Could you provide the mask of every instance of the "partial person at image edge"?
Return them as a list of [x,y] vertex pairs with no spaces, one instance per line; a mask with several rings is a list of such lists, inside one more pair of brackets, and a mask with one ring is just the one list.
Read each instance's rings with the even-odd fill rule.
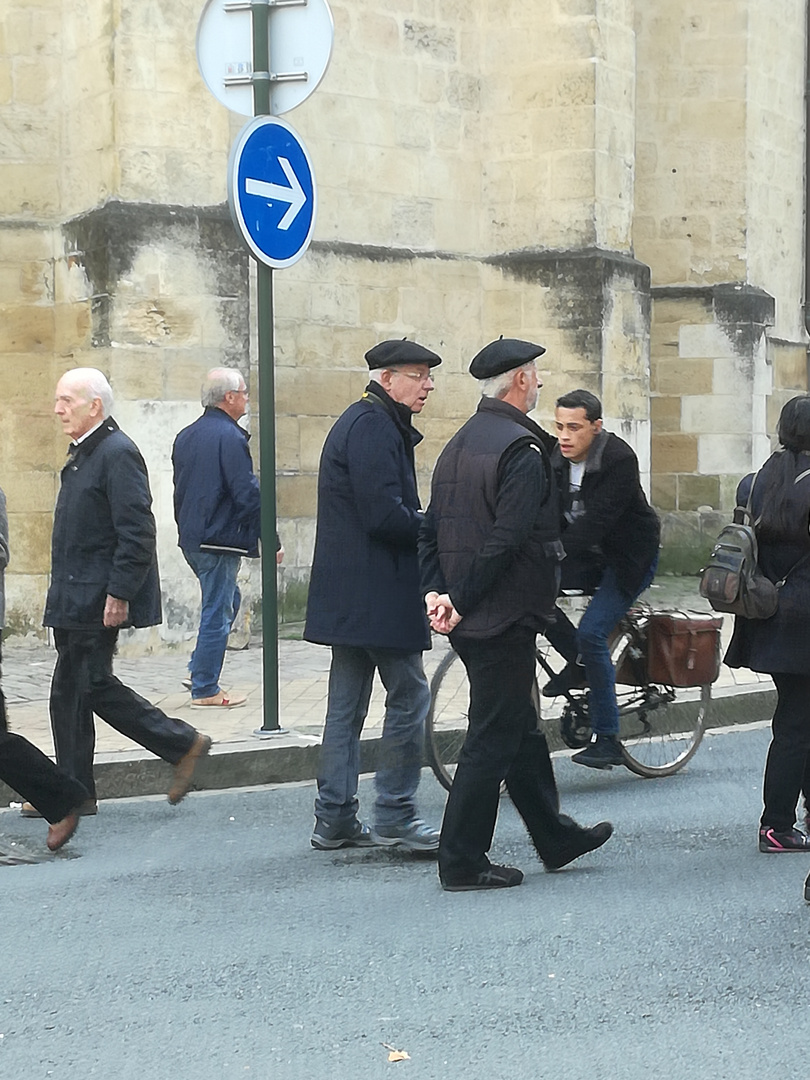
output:
[[[5,701],[0,685],[0,779],[26,800],[38,814],[48,821],[47,847],[52,851],[58,850],[70,840],[78,826],[82,806],[89,798],[89,793],[84,786],[54,763],[25,738],[9,731]],[[9,560],[9,537],[5,495],[0,489],[0,667],[2,663],[2,634],[5,624],[5,569]]]

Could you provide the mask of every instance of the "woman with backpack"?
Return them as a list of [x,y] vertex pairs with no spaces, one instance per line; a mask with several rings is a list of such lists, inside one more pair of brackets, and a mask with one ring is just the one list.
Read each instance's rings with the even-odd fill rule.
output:
[[765,767],[763,798],[764,804],[759,833],[760,852],[810,851],[810,836],[796,827],[797,801],[804,795],[804,826],[810,830],[810,393],[791,398],[782,409],[778,424],[779,447],[756,474],[747,475],[737,489],[737,506],[750,505],[750,516],[758,542],[758,565],[765,577],[778,586],[778,610],[768,618],[754,619],[736,615],[734,631],[724,662],[731,667],[742,667],[771,675],[777,690],[777,702],[772,722],[772,736]]

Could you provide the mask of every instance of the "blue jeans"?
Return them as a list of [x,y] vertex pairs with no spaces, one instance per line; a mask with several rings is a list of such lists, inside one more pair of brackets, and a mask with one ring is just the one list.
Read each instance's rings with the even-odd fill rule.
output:
[[615,670],[611,661],[608,638],[612,630],[629,609],[634,601],[652,582],[657,564],[657,557],[646,574],[641,586],[635,594],[621,588],[612,569],[606,568],[598,588],[581,619],[577,631],[577,639],[580,656],[585,667],[589,688],[589,711],[592,731],[597,734],[617,735],[619,731],[619,718],[615,687]]
[[375,825],[382,826],[405,825],[416,818],[415,794],[420,778],[423,756],[424,724],[430,703],[430,690],[423,670],[421,653],[408,653],[391,649],[375,649],[351,646],[333,646],[329,680],[327,710],[318,775],[318,793],[315,803],[315,818],[331,827],[350,828],[357,817],[358,805],[357,792],[360,767],[360,736],[367,713],[376,668],[386,690],[385,713],[380,751],[381,763],[376,773]]
[[215,696],[221,691],[219,681],[229,634],[238,613],[241,601],[237,580],[241,559],[239,554],[183,551],[184,557],[200,583],[202,597],[200,623],[196,644],[189,663],[192,684],[191,693],[193,699]]

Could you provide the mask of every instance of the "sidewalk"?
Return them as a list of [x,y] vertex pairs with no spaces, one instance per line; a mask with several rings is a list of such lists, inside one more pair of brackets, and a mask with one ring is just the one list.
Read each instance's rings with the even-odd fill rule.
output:
[[[222,684],[227,690],[249,695],[245,706],[230,710],[191,708],[189,695],[181,685],[190,648],[156,655],[116,659],[115,672],[121,680],[170,714],[181,718],[213,737],[213,752],[194,776],[200,788],[218,788],[314,779],[326,704],[330,649],[283,637],[279,644],[280,724],[287,733],[258,737],[253,733],[263,725],[261,641],[252,641],[248,649],[227,652]],[[53,752],[48,713],[48,692],[56,653],[47,643],[4,643],[3,680],[11,729],[24,735],[49,755]],[[99,798],[165,793],[170,782],[171,768],[128,740],[101,721],[97,721],[96,769]],[[711,721],[713,726],[769,719],[776,699],[771,680],[747,671],[734,672],[724,666],[712,693],[716,703]],[[694,579],[663,579],[646,597],[657,606],[676,606],[705,611]],[[377,679],[363,736],[363,771],[372,771],[383,718],[384,691]],[[433,650],[425,655],[426,673],[430,676],[449,646],[445,639],[435,637]],[[14,795],[0,784],[0,805],[6,805]],[[724,643],[730,635],[733,619],[727,618],[723,630]]]

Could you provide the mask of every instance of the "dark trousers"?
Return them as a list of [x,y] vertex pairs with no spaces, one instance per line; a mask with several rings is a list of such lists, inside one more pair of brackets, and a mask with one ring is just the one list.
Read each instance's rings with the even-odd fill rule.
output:
[[535,673],[535,633],[530,629],[514,627],[492,639],[475,639],[453,636],[452,644],[467,669],[470,691],[469,724],[444,816],[438,857],[440,878],[447,884],[486,871],[497,816],[501,782],[505,780],[509,795],[522,818],[541,859],[552,859],[580,826],[559,812],[559,799],[545,736],[537,730],[537,715],[531,699]]
[[763,795],[764,807],[761,824],[777,831],[789,831],[795,825],[797,804],[800,794],[804,795],[806,804],[810,795],[810,675],[776,673],[772,675],[778,694],[777,704],[772,721],[772,739],[766,760]]
[[8,731],[5,701],[0,689],[0,779],[24,799],[32,803],[47,821],[52,824],[61,820],[89,797],[88,791],[76,780],[56,765],[35,746],[22,737]]
[[119,732],[169,763],[175,764],[190,750],[196,734],[195,729],[180,719],[170,717],[122,683],[112,674],[112,663],[118,636],[118,630],[101,627],[84,629],[55,629],[54,634],[57,651],[57,660],[51,685],[50,714],[57,762],[83,784],[94,798],[93,758],[95,742],[94,713]]

